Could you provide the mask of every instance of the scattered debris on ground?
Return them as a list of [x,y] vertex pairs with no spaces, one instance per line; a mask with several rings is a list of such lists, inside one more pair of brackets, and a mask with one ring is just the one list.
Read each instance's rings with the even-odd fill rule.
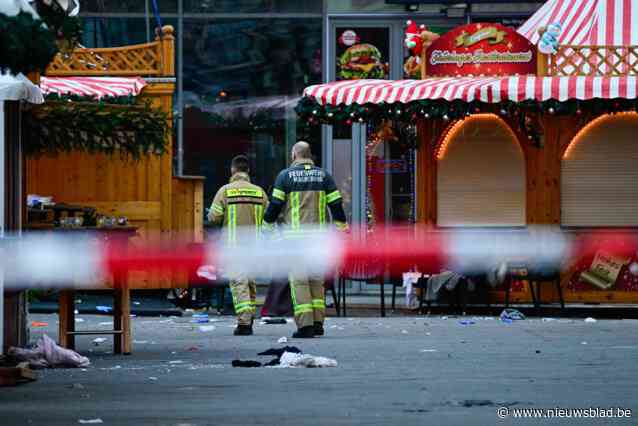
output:
[[335,367],[338,365],[336,360],[330,358],[305,354],[300,354],[288,352],[284,352],[280,359],[279,368],[298,368],[302,367],[309,368],[318,368]]
[[28,362],[31,368],[37,368],[76,367],[87,367],[90,363],[89,359],[72,350],[60,347],[50,338],[45,334],[38,340],[35,349],[28,349],[11,347],[8,352],[9,356],[19,362]]
[[287,320],[284,318],[271,318],[266,317],[261,319],[263,320],[259,323],[263,325],[269,324],[267,325],[274,325],[287,324]]
[[265,364],[254,360],[232,360],[232,366],[235,367],[253,368],[262,367],[293,368],[313,368],[336,367],[337,361],[329,358],[307,354],[303,354],[299,348],[292,346],[286,346],[282,348],[272,348],[258,354],[260,356],[276,356],[271,361]]
[[597,320],[591,317],[589,317],[584,320],[585,323],[596,323],[597,321]]
[[519,311],[515,309],[508,308],[503,310],[500,316],[500,320],[505,323],[510,323],[513,321],[521,320],[525,320],[526,318],[524,314]]

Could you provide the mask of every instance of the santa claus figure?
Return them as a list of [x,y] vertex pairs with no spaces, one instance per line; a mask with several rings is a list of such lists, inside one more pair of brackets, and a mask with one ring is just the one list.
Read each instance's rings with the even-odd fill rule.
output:
[[427,30],[425,25],[418,26],[414,21],[408,19],[405,34],[404,44],[410,51],[410,57],[408,57],[404,65],[404,71],[409,76],[418,76],[420,67],[421,57],[423,50],[429,48],[433,41],[437,39],[439,35]]

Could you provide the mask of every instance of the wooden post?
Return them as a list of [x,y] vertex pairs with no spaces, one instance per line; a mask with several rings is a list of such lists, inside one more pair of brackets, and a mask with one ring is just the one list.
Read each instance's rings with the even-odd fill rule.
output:
[[75,339],[74,335],[68,332],[75,332],[75,317],[74,294],[74,290],[61,290],[59,296],[59,345],[65,348],[71,349],[75,349]]
[[121,330],[121,334],[114,334],[114,353],[129,355],[131,352],[131,338],[130,299],[130,290],[125,279],[122,282],[122,277],[116,277],[113,285],[117,286],[114,292],[114,330]]
[[156,31],[161,31],[161,37],[157,36],[155,41],[160,41],[161,69],[161,76],[175,76],[175,63],[174,56],[175,52],[174,45],[175,44],[174,29],[171,25],[166,25]]
[[548,69],[549,59],[548,55],[538,52],[537,55],[537,76],[539,77],[543,77],[548,75]]
[[422,49],[421,58],[421,65],[420,63],[421,71],[421,79],[425,79],[427,74],[426,55],[427,49],[425,48]]

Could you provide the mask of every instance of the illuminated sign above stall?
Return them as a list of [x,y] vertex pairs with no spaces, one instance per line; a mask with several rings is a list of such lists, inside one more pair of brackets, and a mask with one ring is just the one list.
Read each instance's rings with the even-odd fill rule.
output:
[[499,24],[476,23],[455,28],[434,41],[426,53],[426,72],[428,76],[462,76],[501,75],[536,74],[536,47],[530,43],[527,39],[512,29]]

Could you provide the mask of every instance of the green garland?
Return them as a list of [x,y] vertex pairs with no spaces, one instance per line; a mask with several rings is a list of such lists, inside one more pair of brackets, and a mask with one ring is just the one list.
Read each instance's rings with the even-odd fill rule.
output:
[[33,18],[29,13],[21,12],[13,18],[0,13],[0,71],[7,70],[13,74],[21,73],[26,74],[36,71],[43,71],[54,57],[58,50],[53,33],[43,25],[43,21]]
[[43,72],[56,55],[61,45],[68,49],[72,49],[81,39],[81,23],[78,17],[70,17],[54,2],[50,5],[45,4],[43,0],[38,0],[35,5],[40,19],[35,18],[29,13],[22,11],[17,16],[8,16],[0,13],[0,71],[8,71],[14,74],[36,72]]
[[384,120],[391,120],[403,123],[413,123],[420,119],[432,119],[448,121],[460,119],[473,114],[490,112],[505,116],[514,117],[518,122],[520,131],[527,135],[529,139],[537,143],[540,141],[542,130],[537,125],[530,125],[532,118],[541,115],[576,115],[586,111],[595,115],[623,111],[638,111],[638,99],[597,99],[584,101],[570,100],[563,102],[552,100],[541,102],[531,100],[520,102],[507,101],[493,104],[476,101],[470,102],[459,100],[448,101],[444,100],[418,100],[406,104],[394,103],[336,105],[321,105],[311,98],[302,98],[295,109],[300,119],[312,125],[329,124],[343,124],[350,125],[357,122],[379,123]]
[[24,119],[25,151],[27,155],[56,154],[60,152],[80,151],[112,155],[117,152],[123,157],[138,159],[147,154],[164,155],[167,151],[167,139],[168,131],[167,114],[153,109],[148,104],[136,106],[128,105],[110,105],[103,102],[60,102],[50,101],[43,105],[30,108]]
[[100,103],[110,105],[134,105],[138,104],[137,99],[134,95],[118,96],[104,96],[100,98],[96,96],[87,95],[65,94],[49,93],[44,96],[46,101],[61,102],[87,102]]
[[37,12],[43,22],[44,21],[57,40],[59,44],[64,44],[67,48],[72,49],[80,43],[82,34],[82,26],[79,18],[68,16],[67,12],[62,9],[54,0],[47,5],[43,0],[36,0],[35,4]]

